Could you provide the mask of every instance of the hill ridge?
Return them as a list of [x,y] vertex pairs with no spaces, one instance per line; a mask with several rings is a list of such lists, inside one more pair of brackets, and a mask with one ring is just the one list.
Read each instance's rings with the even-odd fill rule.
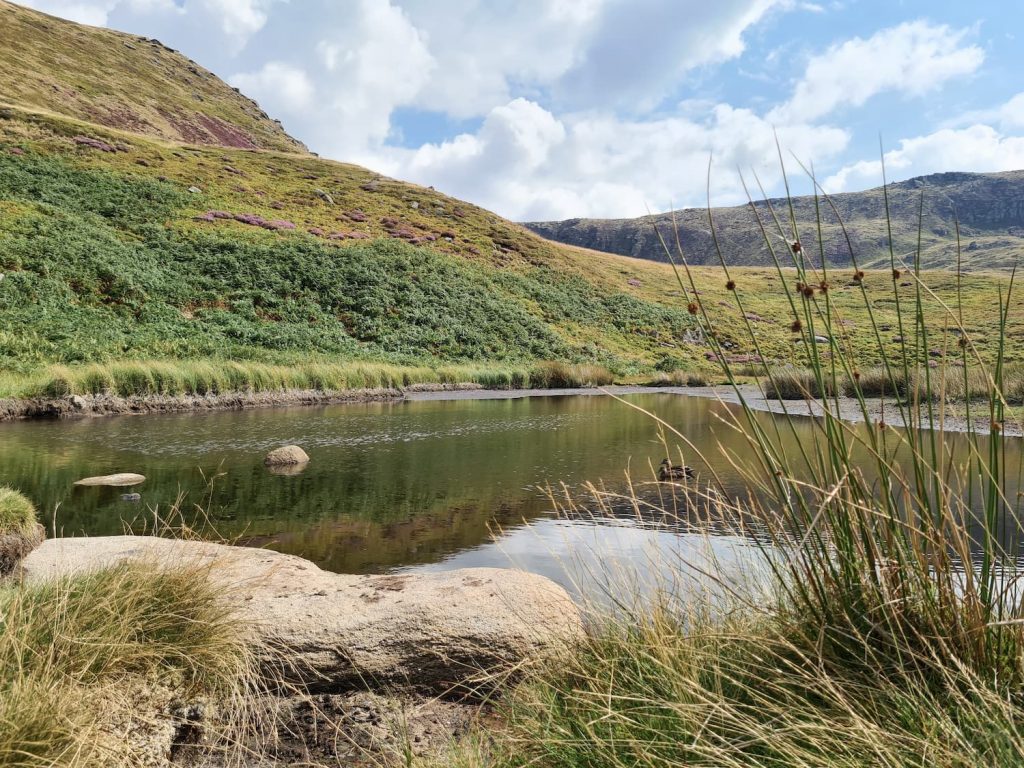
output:
[[[1013,266],[1024,253],[1024,170],[987,173],[939,172],[888,184],[895,251],[904,255],[916,250],[920,200],[923,192],[922,266],[926,268],[951,268],[957,266],[956,225],[960,224],[962,268],[970,270],[1003,269]],[[525,224],[529,229],[551,240],[610,253],[658,261],[668,260],[654,227],[668,234],[676,221],[685,257],[693,264],[717,264],[718,260],[705,208],[690,208],[635,218],[599,219],[580,218]],[[886,266],[890,257],[882,186],[866,190],[830,195],[852,240],[862,267]],[[717,233],[730,264],[762,267],[772,261],[750,205],[712,208]],[[842,266],[852,263],[839,220],[825,201],[821,201],[825,262]],[[793,197],[802,242],[817,243],[813,196]],[[754,202],[754,208],[766,215],[771,206],[788,217],[788,201],[782,197]]]
[[135,133],[183,143],[253,149],[271,149],[308,153],[308,148],[292,137],[255,102],[188,57],[153,38],[83,25],[0,0],[0,56],[5,66],[0,67],[0,93],[5,103],[49,112]]

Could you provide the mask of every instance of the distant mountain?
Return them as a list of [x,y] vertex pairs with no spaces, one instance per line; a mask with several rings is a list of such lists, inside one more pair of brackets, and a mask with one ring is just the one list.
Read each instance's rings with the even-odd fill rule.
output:
[[[960,221],[962,265],[967,270],[1002,269],[1012,266],[1024,253],[1024,170],[1001,173],[940,173],[889,185],[890,209],[896,255],[909,261],[917,245],[919,216],[923,194],[923,215],[921,219],[922,266],[926,268],[955,268],[957,257],[955,221]],[[633,219],[573,219],[564,221],[527,223],[527,227],[550,240],[602,251],[658,261],[668,261],[656,229],[674,246],[673,214],[659,214]],[[876,267],[888,265],[889,250],[883,190],[879,188],[832,196],[862,267]],[[771,257],[750,206],[713,209],[712,214],[722,253],[730,265],[770,265]],[[707,209],[685,209],[674,213],[683,252],[691,264],[718,264]],[[850,251],[835,213],[821,200],[824,257],[829,264],[850,265]],[[814,197],[796,197],[792,202],[806,254],[816,263],[821,261],[815,223]],[[789,232],[789,206],[783,198],[755,204],[776,244],[783,245],[771,215],[770,206]],[[784,248],[779,252],[788,259]]]
[[182,143],[306,153],[306,146],[291,137],[255,103],[191,60],[154,39],[76,24],[0,0],[0,103],[48,111],[116,129]]

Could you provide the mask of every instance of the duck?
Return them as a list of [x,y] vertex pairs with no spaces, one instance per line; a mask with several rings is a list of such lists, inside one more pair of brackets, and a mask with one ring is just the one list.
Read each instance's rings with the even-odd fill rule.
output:
[[691,467],[684,465],[672,465],[667,457],[660,464],[658,475],[660,481],[680,479],[689,479],[694,477],[694,471]]

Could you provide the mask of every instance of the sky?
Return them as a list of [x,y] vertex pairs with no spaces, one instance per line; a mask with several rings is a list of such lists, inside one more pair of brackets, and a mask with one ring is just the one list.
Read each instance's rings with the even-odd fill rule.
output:
[[883,152],[889,181],[942,171],[998,171],[1024,168],[1024,40],[1024,4],[1015,0],[530,0],[16,0],[54,15],[160,39],[238,87],[321,156],[366,166],[389,176],[430,186],[520,221],[591,217],[620,218],[708,203],[727,205],[746,201],[743,179],[756,197],[758,180],[769,195],[784,190],[775,136],[795,193],[810,192],[809,168],[828,193],[879,187]]

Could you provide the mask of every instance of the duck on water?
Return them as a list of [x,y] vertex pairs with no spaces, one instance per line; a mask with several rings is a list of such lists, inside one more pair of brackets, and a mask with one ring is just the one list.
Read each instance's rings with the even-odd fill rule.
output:
[[660,481],[664,481],[682,479],[690,479],[694,477],[694,471],[691,467],[684,465],[672,465],[669,459],[665,458],[661,463],[659,468],[658,477]]

